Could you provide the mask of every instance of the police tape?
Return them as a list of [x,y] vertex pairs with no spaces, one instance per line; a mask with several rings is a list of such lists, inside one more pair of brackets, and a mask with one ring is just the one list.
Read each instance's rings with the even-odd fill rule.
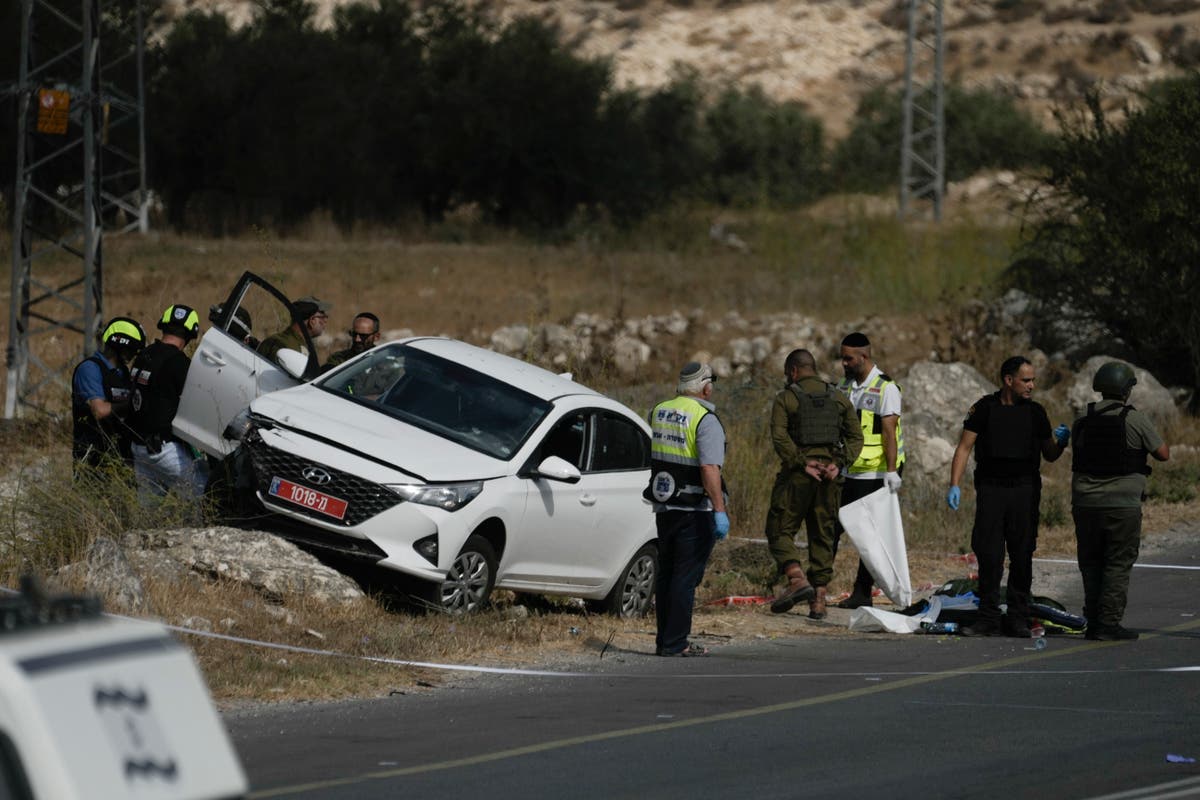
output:
[[742,606],[763,605],[772,602],[773,598],[764,596],[727,596],[703,603],[704,606]]
[[[440,663],[351,654],[342,652],[259,640],[200,630],[109,612],[102,612],[105,617],[145,624],[188,635],[301,654],[339,658],[391,665],[448,671],[533,676],[568,677],[585,677],[595,673],[523,669]],[[17,595],[21,592],[5,587],[0,587],[0,594]]]
[[[264,641],[161,623],[153,623],[172,631],[205,638],[308,655],[331,657],[397,666],[462,672],[549,677],[588,677],[594,673],[495,667],[443,663],[360,655],[338,651],[298,646]],[[111,617],[147,623],[151,621],[115,614],[105,614]]]

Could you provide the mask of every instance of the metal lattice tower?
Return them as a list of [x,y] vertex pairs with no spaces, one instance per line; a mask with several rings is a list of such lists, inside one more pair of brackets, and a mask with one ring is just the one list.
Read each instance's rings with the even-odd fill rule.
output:
[[[126,4],[131,14],[103,16],[100,1],[22,0],[19,77],[14,89],[17,107],[17,156],[13,222],[12,285],[8,340],[5,418],[19,416],[24,409],[46,409],[55,397],[49,391],[67,384],[74,361],[90,354],[103,313],[102,242],[105,229],[113,233],[147,229],[142,63],[142,12],[140,2]],[[62,343],[77,336],[81,346],[73,352]],[[133,92],[122,91],[120,84],[137,86]],[[105,66],[101,52],[114,55]]]
[[915,216],[917,202],[930,201],[934,220],[941,220],[945,180],[943,71],[944,57],[942,0],[909,0],[904,92],[899,209],[901,218]]

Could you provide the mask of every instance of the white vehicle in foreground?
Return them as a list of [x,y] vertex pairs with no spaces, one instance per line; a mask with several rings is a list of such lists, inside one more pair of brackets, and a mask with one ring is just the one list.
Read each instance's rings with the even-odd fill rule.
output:
[[212,455],[227,455],[235,444],[221,435],[249,404],[249,424],[239,437],[252,465],[259,499],[267,509],[292,521],[292,537],[354,555],[420,580],[431,603],[449,611],[467,611],[485,604],[493,588],[581,597],[613,613],[629,616],[645,613],[651,602],[657,565],[656,531],[650,504],[641,496],[649,477],[650,442],[648,425],[627,407],[563,376],[463,342],[441,338],[415,338],[378,346],[306,384],[278,390],[282,372],[226,331],[252,286],[267,284],[247,272],[199,344],[174,428],[178,436]]
[[97,602],[87,598],[44,598],[27,595],[0,597],[0,798],[19,800],[127,800],[229,800],[247,795],[247,781],[190,653],[160,624],[102,617]]

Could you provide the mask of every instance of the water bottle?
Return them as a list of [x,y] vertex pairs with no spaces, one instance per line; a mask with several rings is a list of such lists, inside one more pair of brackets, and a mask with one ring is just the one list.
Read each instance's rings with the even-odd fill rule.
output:
[[923,621],[920,626],[920,630],[924,633],[929,634],[954,634],[958,633],[959,627],[957,623],[951,622],[937,622]]
[[1045,631],[1044,625],[1036,624],[1030,627],[1031,636],[1034,640],[1033,644],[1036,651],[1044,650],[1046,646]]

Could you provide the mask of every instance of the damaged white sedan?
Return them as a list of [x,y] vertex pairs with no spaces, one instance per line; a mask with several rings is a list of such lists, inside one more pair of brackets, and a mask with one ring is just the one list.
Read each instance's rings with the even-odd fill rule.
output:
[[232,321],[254,286],[274,290],[249,272],[214,317],[215,326],[199,343],[175,426],[176,435],[215,456],[226,456],[235,445],[219,433],[249,402],[249,425],[240,431],[242,462],[251,464],[258,499],[266,509],[289,520],[292,537],[365,559],[420,580],[428,601],[448,611],[467,611],[483,606],[494,588],[580,597],[623,617],[645,613],[650,606],[657,564],[656,533],[650,504],[641,496],[649,478],[649,426],[627,407],[568,378],[451,338],[415,338],[378,346],[310,382],[264,393],[260,387],[296,381],[253,351]]

